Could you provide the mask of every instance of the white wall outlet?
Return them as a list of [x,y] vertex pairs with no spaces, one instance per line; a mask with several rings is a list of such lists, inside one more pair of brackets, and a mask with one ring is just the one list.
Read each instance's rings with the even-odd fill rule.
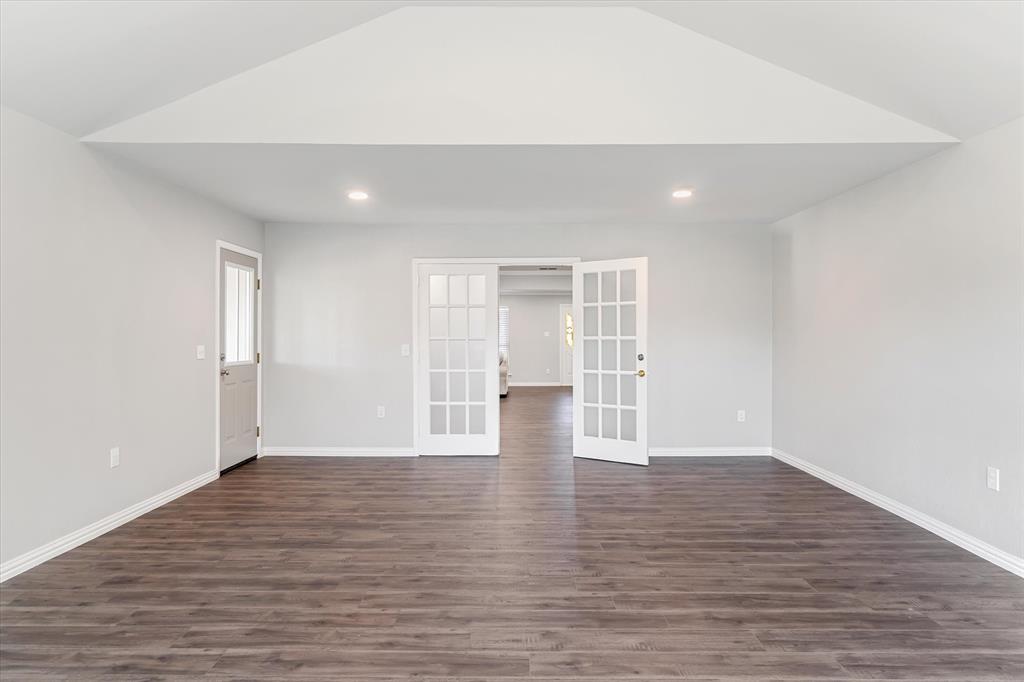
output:
[[551,370],[550,368],[546,368],[546,374],[549,375],[551,374]]
[[544,331],[543,335],[545,336],[543,337],[550,337],[551,333],[550,331]]
[[204,345],[196,345],[196,360],[202,360],[206,358],[206,351]]
[[381,405],[378,405],[377,408],[376,414],[377,418],[384,418],[385,416],[385,406]]
[[736,414],[736,418],[737,422],[745,422],[746,420],[746,414],[745,410],[738,410]]
[[400,348],[400,354],[402,357],[406,357],[410,356],[410,344],[402,344]]
[[992,490],[996,491],[1000,491],[1000,469],[991,466],[987,468],[987,487]]
[[120,460],[120,454],[119,447],[115,447],[110,449],[109,453],[110,461],[110,468],[115,468],[119,466]]

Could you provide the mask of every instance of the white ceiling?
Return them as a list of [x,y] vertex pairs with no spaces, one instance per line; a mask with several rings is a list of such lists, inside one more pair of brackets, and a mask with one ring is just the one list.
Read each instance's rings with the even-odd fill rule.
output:
[[[582,222],[771,222],[941,149],[943,144],[601,145],[575,146],[528,145],[386,146],[259,144],[103,144],[98,145],[153,169],[181,185],[216,198],[248,214],[277,222],[449,223],[505,224]],[[669,194],[676,187],[695,187],[697,193],[689,200],[673,200]],[[368,189],[371,200],[353,203],[345,197],[347,189]]]
[[[406,5],[505,5],[509,2],[438,0],[234,0],[227,2],[188,0],[121,1],[4,0],[0,5],[0,103],[79,136],[97,131]],[[962,139],[1024,114],[1022,40],[1024,29],[1024,3],[1014,0],[891,0],[884,2],[842,2],[799,0],[525,2],[516,0],[514,5],[623,5],[641,8],[843,92]]]
[[[0,3],[0,103],[80,137],[99,132],[96,145],[261,219],[286,221],[430,222],[773,221],[939,150],[954,138],[971,135],[1024,114],[1024,2],[952,1],[828,2],[771,0],[719,2],[597,2],[236,0],[229,2],[178,0],[64,2],[5,0]],[[344,189],[357,184],[371,190],[372,200],[358,206],[343,199]],[[670,188],[695,185],[699,193],[684,205],[667,199]],[[512,20],[491,21],[478,5],[500,6]]]

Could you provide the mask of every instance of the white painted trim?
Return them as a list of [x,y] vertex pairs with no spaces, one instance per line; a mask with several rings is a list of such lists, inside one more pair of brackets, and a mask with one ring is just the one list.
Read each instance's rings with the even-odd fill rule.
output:
[[898,516],[1014,574],[1024,578],[1024,558],[1013,555],[904,504],[816,465],[773,447],[772,454],[778,460],[803,471],[844,491]]
[[443,258],[413,258],[414,266],[421,264],[496,264],[500,266],[520,265],[525,266],[571,265],[582,261],[579,257],[547,257],[543,258],[531,257],[473,257],[469,258],[451,257]]
[[219,471],[215,470],[200,475],[192,479],[95,522],[44,545],[0,564],[0,583],[85,543],[171,501],[219,478]]
[[273,456],[288,457],[416,457],[415,451],[410,447],[302,447],[268,446],[263,448],[262,456],[267,457]]
[[510,387],[560,387],[564,385],[560,381],[538,382],[512,382],[510,381],[508,385]]
[[215,269],[214,309],[215,333],[213,373],[215,402],[214,419],[215,432],[214,453],[214,467],[217,472],[221,471],[220,456],[220,391],[221,379],[220,346],[222,325],[220,303],[221,275],[220,251],[224,249],[257,259],[256,278],[260,284],[256,291],[257,318],[256,323],[256,352],[261,360],[256,364],[257,378],[257,425],[261,433],[256,438],[257,458],[262,455],[262,405],[262,368],[262,342],[263,316],[262,299],[263,295],[262,278],[263,273],[261,253],[233,243],[222,240],[215,240]]
[[649,457],[735,457],[758,456],[771,456],[771,448],[767,446],[761,447],[649,447]]

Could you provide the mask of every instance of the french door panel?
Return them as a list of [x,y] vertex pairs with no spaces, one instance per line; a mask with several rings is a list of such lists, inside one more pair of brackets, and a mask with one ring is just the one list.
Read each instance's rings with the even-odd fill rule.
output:
[[417,313],[418,335],[417,446],[418,454],[437,455],[497,455],[499,450],[498,327],[498,270],[496,264],[419,264],[417,274],[418,290]]
[[642,465],[648,465],[647,426],[647,380],[646,376],[647,344],[647,257],[578,263],[573,266],[574,345],[573,362],[573,456]]

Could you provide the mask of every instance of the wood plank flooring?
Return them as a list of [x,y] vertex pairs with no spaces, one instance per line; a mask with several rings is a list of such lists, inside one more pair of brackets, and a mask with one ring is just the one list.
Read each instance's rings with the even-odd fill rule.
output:
[[261,460],[6,583],[0,589],[0,670],[4,679],[327,679],[419,680],[797,679],[1024,680],[1024,581],[896,517],[768,458],[658,459],[645,468],[571,458],[571,394],[564,389],[514,387],[502,406],[502,457],[391,459],[269,458]]

